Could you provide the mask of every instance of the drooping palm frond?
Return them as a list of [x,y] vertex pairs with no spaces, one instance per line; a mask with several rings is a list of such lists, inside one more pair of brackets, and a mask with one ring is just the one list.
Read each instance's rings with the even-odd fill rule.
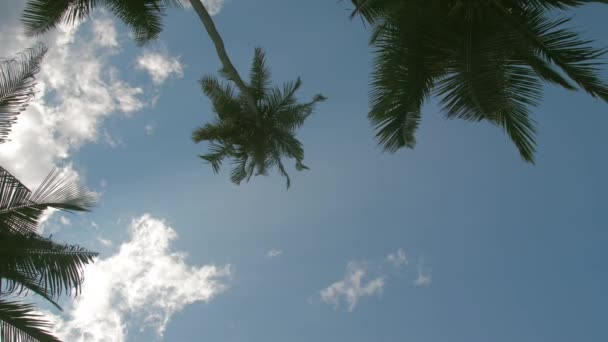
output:
[[6,170],[0,167],[0,232],[14,232],[25,234],[36,232],[40,216],[45,209],[52,208],[69,211],[87,211],[96,203],[97,197],[95,193],[88,190],[81,185],[75,176],[58,170],[53,170],[45,179],[36,192],[32,192]]
[[51,324],[41,315],[35,312],[35,307],[30,304],[25,304],[19,302],[0,300],[0,340],[3,342],[60,342],[60,340],[49,331]]
[[49,239],[43,238],[34,233],[25,235],[21,234],[0,233],[0,278],[4,279],[3,287],[7,293],[21,292],[28,289],[57,305],[54,301],[64,293],[69,294],[74,293],[79,295],[83,279],[84,266],[92,262],[97,253],[92,252],[76,245],[64,245],[56,243]]
[[[286,83],[283,87],[271,87],[270,70],[266,65],[263,51],[258,48],[255,53],[250,74],[251,83],[248,87],[254,95],[257,109],[252,113],[246,94],[238,93],[228,84],[224,84],[214,77],[207,76],[201,80],[203,92],[210,98],[216,117],[212,123],[207,123],[195,130],[192,137],[193,141],[197,143],[204,141],[209,142],[209,153],[199,156],[210,164],[215,173],[219,172],[224,160],[230,159],[233,166],[230,176],[232,182],[239,184],[243,181],[248,181],[253,175],[266,175],[269,169],[275,168],[286,180],[287,188],[292,183],[281,158],[295,159],[295,169],[300,171],[308,168],[303,164],[304,152],[302,145],[295,137],[296,131],[313,111],[317,103],[326,99],[321,95],[316,95],[310,103],[298,103],[295,94],[301,85],[301,80]],[[229,82],[233,82],[229,73],[220,73]]]
[[579,87],[594,97],[598,97],[608,102],[608,84],[599,78],[601,71],[600,67],[606,64],[600,59],[605,56],[608,50],[593,48],[591,40],[583,39],[577,32],[563,26],[571,20],[569,18],[557,17],[550,17],[541,10],[527,10],[512,14],[509,18],[513,21],[516,32],[520,33],[523,40],[530,45],[530,52],[563,70],[567,76],[579,85]]
[[542,82],[552,83],[570,90],[580,88],[595,97],[608,101],[608,85],[599,77],[606,50],[593,47],[592,41],[584,39],[577,33],[566,27],[568,19],[556,16],[552,10],[578,6],[591,2],[608,3],[604,1],[549,0],[545,1],[497,0],[482,1],[434,0],[352,0],[357,10],[373,27],[370,41],[375,49],[374,69],[369,117],[377,133],[378,142],[388,151],[414,146],[414,133],[418,125],[422,103],[431,94],[439,96],[446,117],[477,121],[485,120],[503,128],[516,146],[525,161],[533,162],[535,147],[534,135],[535,131],[531,108],[539,104],[542,93]]
[[17,121],[17,116],[26,108],[29,102],[34,97],[35,77],[39,70],[41,62],[47,50],[44,45],[40,44],[32,48],[26,50],[14,58],[0,60],[0,143],[7,141],[7,137],[11,129],[12,124]]
[[157,38],[162,30],[162,19],[168,6],[181,6],[182,2],[178,0],[28,0],[22,16],[22,20],[27,35],[34,36],[42,34],[54,28],[61,23],[72,25],[89,17],[93,9],[97,7],[105,7],[109,10],[133,30],[135,39],[139,43],[144,43]]

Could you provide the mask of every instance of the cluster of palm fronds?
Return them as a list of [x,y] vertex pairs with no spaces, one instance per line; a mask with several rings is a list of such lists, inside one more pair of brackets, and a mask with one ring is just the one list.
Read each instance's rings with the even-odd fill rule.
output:
[[[57,301],[62,294],[78,294],[83,280],[83,267],[92,261],[96,254],[76,245],[63,245],[42,236],[38,233],[38,227],[44,211],[50,208],[71,212],[78,211],[86,211],[93,206],[96,200],[95,194],[80,186],[76,178],[58,170],[51,172],[35,192],[31,191],[4,168],[0,166],[0,341],[60,341],[48,331],[51,327],[41,314],[37,313],[34,306],[14,299],[15,296],[30,293],[38,295],[59,308]],[[24,110],[34,94],[34,77],[38,70],[46,50],[42,45],[27,50],[14,59],[2,60],[0,66],[0,142],[4,142],[18,114]]]
[[542,94],[542,82],[552,83],[571,90],[580,88],[595,97],[608,101],[608,85],[599,78],[601,59],[607,50],[595,48],[591,42],[566,26],[570,19],[562,16],[556,10],[579,6],[593,1],[559,0],[353,0],[357,10],[372,27],[371,43],[375,49],[375,67],[371,92],[371,107],[369,117],[377,132],[378,141],[390,152],[403,147],[413,147],[415,143],[415,132],[421,117],[421,106],[430,95],[437,95],[446,117],[477,121],[485,120],[503,128],[517,147],[523,159],[532,163],[535,150],[535,126],[529,108],[538,104]]

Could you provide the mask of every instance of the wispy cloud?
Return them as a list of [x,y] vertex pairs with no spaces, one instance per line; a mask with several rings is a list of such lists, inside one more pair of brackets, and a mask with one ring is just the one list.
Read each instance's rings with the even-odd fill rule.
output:
[[341,302],[346,302],[348,311],[353,311],[361,298],[370,296],[380,294],[385,284],[384,277],[379,277],[368,279],[367,269],[364,265],[350,262],[347,266],[347,271],[345,276],[342,280],[335,282],[320,292],[321,301],[338,307]]
[[417,267],[417,276],[413,284],[419,287],[424,287],[429,286],[432,282],[432,278],[431,271],[429,267],[425,265],[424,261],[422,259],[418,262]]
[[408,264],[409,262],[403,249],[399,248],[395,253],[391,253],[387,255],[387,262],[391,263],[393,266],[397,268]]
[[154,123],[150,123],[144,126],[144,130],[146,134],[147,135],[151,135],[155,132],[156,128],[156,124]]
[[[92,34],[78,29],[86,24],[71,26],[61,26],[44,36],[42,40],[49,48],[38,75],[38,96],[20,116],[10,135],[11,142],[5,143],[0,151],[0,162],[29,186],[36,186],[54,166],[65,164],[72,153],[86,143],[98,141],[101,126],[106,118],[117,113],[127,114],[140,110],[146,106],[143,89],[132,85],[121,79],[117,70],[110,65],[111,57],[117,54],[114,26],[112,20],[104,17],[97,17],[89,21],[93,27]],[[0,38],[0,52],[7,57],[33,45],[34,41],[24,36],[21,25],[9,26],[0,25],[0,29],[4,33]]]
[[179,78],[183,77],[183,67],[178,57],[170,57],[166,51],[155,51],[146,50],[137,58],[136,65],[137,69],[146,71],[152,79],[155,85],[160,85],[171,76]]
[[197,302],[208,302],[224,291],[226,287],[225,282],[231,274],[230,266],[217,266],[213,265],[193,266],[186,263],[186,254],[182,252],[172,252],[169,247],[171,241],[177,239],[177,233],[163,221],[146,214],[133,220],[130,226],[131,240],[121,244],[117,253],[107,258],[99,260],[85,270],[85,280],[81,295],[76,298],[66,314],[61,316],[46,313],[55,325],[55,332],[65,341],[76,341],[99,342],[105,341],[125,342],[131,333],[136,333],[141,329],[151,329],[161,338],[173,314],[180,311],[187,305]]
[[[384,266],[388,263],[396,268],[400,268],[408,265],[410,261],[401,247],[395,252],[390,253],[381,261],[360,263],[351,261],[347,264],[345,276],[340,280],[333,283],[320,291],[320,298],[321,302],[333,305],[337,308],[344,302],[349,312],[354,310],[362,298],[381,294],[388,281],[398,278],[396,272],[391,272]],[[421,258],[417,265],[416,279],[412,283],[419,287],[431,285],[431,277],[430,268],[425,265]]]
[[272,258],[278,257],[283,254],[283,250],[271,249],[266,254],[267,257]]

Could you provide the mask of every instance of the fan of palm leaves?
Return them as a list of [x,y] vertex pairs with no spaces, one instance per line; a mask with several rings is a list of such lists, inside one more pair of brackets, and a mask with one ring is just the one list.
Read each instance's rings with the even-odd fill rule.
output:
[[[303,164],[304,152],[302,144],[295,137],[296,131],[313,111],[317,103],[326,99],[321,95],[316,95],[311,102],[298,103],[295,94],[302,84],[300,79],[287,83],[282,87],[271,87],[270,71],[265,62],[265,56],[262,49],[256,47],[250,75],[249,93],[255,98],[256,112],[251,111],[245,94],[236,91],[231,84],[210,76],[204,77],[201,81],[203,91],[210,99],[216,116],[214,122],[205,124],[193,132],[193,140],[197,143],[204,141],[209,142],[210,153],[199,156],[210,163],[214,172],[218,173],[225,158],[231,159],[233,166],[230,179],[238,185],[244,180],[248,180],[254,175],[266,175],[269,169],[276,168],[286,180],[286,186],[290,187],[290,178],[285,168],[282,158],[290,158],[295,160],[295,168],[299,171],[308,168]],[[228,73],[220,72],[227,81],[232,81]]]
[[26,108],[28,103],[34,97],[35,76],[39,70],[40,64],[47,50],[44,45],[40,44],[24,51],[14,58],[0,60],[0,143],[6,142],[12,125],[17,120],[17,116]]
[[73,24],[81,21],[88,17],[94,8],[103,6],[133,30],[135,40],[139,43],[145,43],[158,37],[163,28],[162,19],[168,7],[182,5],[182,1],[178,0],[106,0],[102,1],[90,0],[63,0],[59,1],[41,0],[29,0],[23,12],[22,21],[24,23],[27,35],[34,36],[47,32],[62,23]]
[[529,109],[539,104],[542,94],[542,82],[552,83],[570,90],[579,88],[596,97],[608,102],[608,86],[599,78],[601,59],[606,50],[593,47],[591,41],[582,38],[577,32],[565,27],[569,20],[549,10],[578,6],[592,1],[559,0],[549,1],[496,0],[484,1],[429,0],[352,0],[357,6],[356,13],[361,13],[373,26],[372,43],[375,48],[375,66],[372,85],[370,119],[377,132],[378,141],[388,152],[415,145],[415,132],[421,117],[421,105],[432,95],[438,95],[446,117],[477,121],[486,121],[503,128],[517,147],[524,161],[533,162],[535,149],[535,124]]

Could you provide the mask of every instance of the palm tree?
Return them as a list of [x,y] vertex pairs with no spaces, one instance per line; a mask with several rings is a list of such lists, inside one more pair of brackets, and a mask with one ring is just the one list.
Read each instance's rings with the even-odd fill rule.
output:
[[6,142],[12,125],[16,121],[17,117],[25,108],[34,95],[35,80],[34,76],[39,70],[41,62],[47,50],[44,45],[38,45],[21,53],[17,57],[10,59],[4,59],[0,60],[0,143]]
[[[51,325],[35,312],[32,305],[16,301],[5,301],[6,296],[31,292],[39,295],[60,309],[56,301],[64,292],[78,294],[83,280],[83,267],[94,259],[96,254],[75,245],[62,245],[36,234],[42,213],[49,207],[70,212],[79,211],[86,211],[94,205],[96,198],[95,194],[83,188],[75,179],[56,170],[50,173],[36,192],[32,192],[4,168],[0,167],[0,340],[9,342],[16,341],[59,341],[48,330]],[[42,44],[19,54],[16,58],[0,61],[0,143],[5,142],[12,125],[18,116],[26,107],[34,94],[35,77],[46,50]]]
[[[250,110],[247,100],[242,92],[236,93],[231,85],[223,83],[215,77],[207,76],[201,80],[202,90],[211,100],[216,117],[214,123],[207,123],[195,130],[192,137],[195,142],[208,141],[210,145],[210,153],[199,156],[212,165],[214,172],[218,173],[224,159],[231,158],[234,166],[231,173],[231,180],[238,185],[244,180],[248,180],[254,175],[266,175],[269,169],[276,167],[281,175],[286,179],[287,189],[290,185],[290,178],[282,161],[283,157],[295,159],[295,170],[309,169],[303,164],[304,153],[302,145],[295,137],[295,132],[313,111],[317,103],[326,99],[323,95],[316,95],[311,102],[298,103],[295,94],[302,84],[299,78],[295,81],[286,83],[283,88],[270,86],[270,71],[265,62],[265,54],[261,48],[256,48],[250,74],[250,85],[248,89],[254,98],[256,107],[254,111]],[[219,72],[227,80],[231,80],[230,75],[223,71]]]
[[[360,13],[373,28],[371,43],[375,49],[375,65],[370,95],[371,109],[368,116],[376,130],[378,140],[385,150],[393,152],[403,147],[413,148],[415,144],[415,132],[421,117],[421,105],[432,95],[440,96],[440,103],[447,118],[458,118],[471,121],[486,121],[503,128],[519,150],[521,157],[528,162],[534,162],[535,142],[535,125],[529,108],[538,105],[542,95],[542,82],[552,83],[570,90],[582,89],[594,97],[608,101],[608,86],[599,78],[601,58],[607,50],[593,47],[591,42],[566,26],[570,19],[557,15],[555,10],[572,8],[593,1],[571,0],[406,0],[352,0],[356,7],[355,13]],[[595,1],[608,4],[607,0]]]
[[[162,18],[168,6],[182,6],[182,0],[107,0],[103,1],[89,0],[64,0],[60,2],[49,0],[29,0],[24,11],[23,20],[28,35],[34,36],[45,32],[62,22],[73,23],[89,16],[91,10],[97,6],[105,6],[126,24],[133,29],[136,41],[142,44],[157,37],[162,30]],[[232,63],[226,51],[224,43],[208,11],[200,0],[189,0],[190,5],[194,8],[212,41],[222,65],[221,74],[229,81],[234,83],[240,92],[240,96],[244,102],[248,116],[260,116],[259,122],[263,122],[264,114],[259,114],[259,100],[252,90],[255,86],[246,84]],[[241,116],[238,120],[243,120],[242,127],[248,126],[249,117]],[[241,178],[234,176],[232,180],[238,183],[246,177]],[[257,133],[273,132],[270,128],[266,130],[256,130]],[[252,150],[260,146],[241,146],[246,149]],[[277,156],[266,156],[270,160],[277,159]],[[277,163],[279,170],[283,170],[282,165]],[[246,172],[248,179],[253,173]],[[273,140],[273,137],[266,137],[265,140]],[[300,86],[298,81],[294,91]],[[236,116],[232,116],[232,120],[237,120]],[[302,148],[298,141],[298,149]],[[294,149],[288,153],[296,153]],[[265,171],[264,167],[257,171]],[[262,51],[256,51],[256,56]],[[266,172],[256,172],[262,175]],[[294,127],[289,134],[293,134]],[[309,106],[319,101],[318,99]],[[285,172],[280,172],[287,177]],[[241,112],[237,110],[234,114]],[[212,154],[218,151],[213,150]]]

